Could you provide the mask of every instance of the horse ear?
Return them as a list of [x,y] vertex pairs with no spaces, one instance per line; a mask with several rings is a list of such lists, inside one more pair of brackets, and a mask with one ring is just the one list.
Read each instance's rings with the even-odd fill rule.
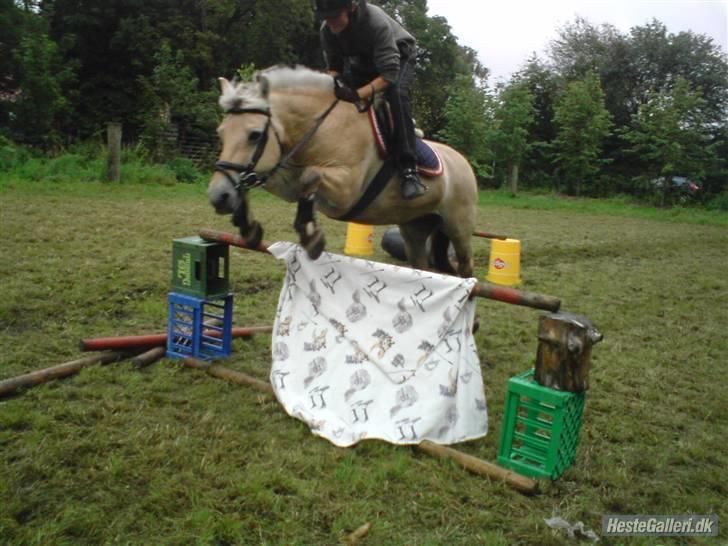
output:
[[266,76],[261,75],[257,78],[260,85],[260,93],[262,98],[267,100],[270,90],[270,82]]
[[224,94],[228,92],[232,87],[231,83],[225,78],[221,77],[217,79],[219,81],[222,94]]

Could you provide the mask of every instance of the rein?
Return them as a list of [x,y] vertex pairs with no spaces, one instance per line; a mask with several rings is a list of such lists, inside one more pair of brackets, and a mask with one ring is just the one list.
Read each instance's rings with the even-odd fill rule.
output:
[[[268,172],[261,175],[256,172],[256,166],[263,154],[268,141],[268,136],[271,125],[272,114],[269,108],[235,108],[225,112],[229,114],[243,114],[252,113],[265,115],[267,119],[263,134],[257,145],[250,162],[246,165],[220,160],[215,163],[215,171],[222,172],[235,188],[239,192],[264,185],[280,168],[286,168],[290,159],[309,142],[328,116],[338,104],[340,99],[336,99],[316,120],[314,124],[296,145],[279,159],[275,166]],[[280,149],[283,153],[283,146],[277,131],[273,125],[273,131]],[[232,176],[229,171],[238,173],[237,178]]]

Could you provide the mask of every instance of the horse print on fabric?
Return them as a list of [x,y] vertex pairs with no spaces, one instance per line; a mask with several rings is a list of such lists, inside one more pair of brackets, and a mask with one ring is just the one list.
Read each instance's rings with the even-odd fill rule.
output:
[[315,357],[308,365],[308,374],[304,381],[304,387],[308,388],[311,383],[318,378],[326,371],[327,365],[326,360],[322,357]]
[[385,354],[394,344],[394,339],[388,333],[381,329],[377,329],[372,336],[379,340],[371,347],[370,352],[375,351],[377,358],[383,358]]
[[407,311],[404,297],[397,303],[398,312],[393,319],[392,323],[395,330],[398,334],[402,334],[409,330],[412,327],[413,323],[412,315]]
[[341,343],[346,336],[348,330],[344,324],[330,317],[329,322],[334,328],[338,334],[335,339],[336,343]]
[[351,397],[356,393],[365,389],[371,384],[371,376],[365,369],[359,369],[350,377],[350,388],[345,392],[344,399],[348,402]]
[[410,407],[418,401],[419,397],[417,392],[414,387],[410,385],[407,385],[396,391],[396,405],[390,409],[390,416],[394,416],[402,410]]
[[310,342],[304,342],[303,350],[307,352],[318,351],[326,348],[326,341],[328,330],[323,329],[319,332],[313,331],[313,340]]
[[361,302],[360,294],[358,290],[355,290],[352,295],[353,303],[347,308],[346,312],[346,316],[349,321],[353,323],[358,322],[366,317],[367,313],[367,309]]

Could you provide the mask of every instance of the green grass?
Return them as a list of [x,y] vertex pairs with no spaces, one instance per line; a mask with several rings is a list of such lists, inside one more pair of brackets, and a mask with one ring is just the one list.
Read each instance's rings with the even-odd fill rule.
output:
[[678,206],[662,209],[640,204],[631,196],[619,196],[598,199],[588,198],[575,198],[556,194],[532,192],[522,192],[516,197],[512,197],[508,191],[502,190],[495,191],[484,191],[480,193],[480,204],[484,206],[502,206],[510,208],[535,210],[579,212],[587,214],[617,216],[662,221],[666,221],[695,224],[728,226],[728,215],[725,210],[709,210],[698,205],[688,206]]
[[[621,204],[527,196],[513,200],[491,193],[482,195],[478,228],[522,239],[523,289],[560,296],[565,310],[587,315],[606,337],[593,351],[591,379],[576,464],[554,483],[544,482],[540,496],[528,497],[410,448],[369,441],[350,449],[339,449],[312,435],[302,423],[287,416],[273,398],[209,377],[166,360],[137,372],[126,362],[89,368],[74,377],[41,385],[0,401],[0,544],[334,544],[367,521],[373,525],[365,544],[418,544],[561,545],[570,540],[546,527],[542,519],[557,516],[600,532],[601,514],[718,514],[724,524],[728,520],[725,472],[728,403],[724,386],[728,315],[728,233],[724,216],[706,226],[701,211],[684,210],[684,220]],[[0,227],[4,258],[0,263],[0,380],[77,358],[79,338],[164,331],[172,239],[193,234],[201,227],[230,230],[229,219],[215,215],[206,201],[204,187],[193,184],[161,185],[0,181]],[[457,448],[487,460],[495,461],[507,379],[533,365],[538,311],[482,300],[477,303],[481,326],[476,336],[486,387],[490,425],[488,437]],[[284,271],[281,263],[259,254],[234,250],[231,259],[236,325],[271,324]],[[294,240],[291,207],[261,192],[253,192],[253,204],[270,240]],[[266,379],[270,363],[270,336],[237,342],[227,366]],[[724,530],[718,540],[662,538],[601,539],[603,544],[725,544]],[[345,224],[323,220],[330,250],[342,250]],[[489,247],[486,240],[474,239],[478,276],[485,276]],[[391,260],[377,247],[373,259]]]

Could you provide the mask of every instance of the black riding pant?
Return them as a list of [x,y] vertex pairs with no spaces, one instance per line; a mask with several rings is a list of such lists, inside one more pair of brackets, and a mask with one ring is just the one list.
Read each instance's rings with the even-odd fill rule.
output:
[[[394,148],[392,155],[396,157],[399,170],[416,167],[416,145],[414,125],[412,114],[410,92],[415,77],[416,55],[407,56],[402,55],[398,80],[396,84],[390,85],[383,93],[390,106],[394,124],[394,134],[392,140]],[[377,74],[367,73],[356,73],[345,70],[344,79],[346,83],[356,88],[363,86],[374,78]]]
[[416,153],[415,148],[416,144],[414,123],[413,119],[410,94],[415,75],[416,59],[413,55],[409,58],[402,58],[398,82],[385,90],[384,94],[390,106],[394,122],[394,138],[395,150],[399,169],[414,168],[416,163]]

